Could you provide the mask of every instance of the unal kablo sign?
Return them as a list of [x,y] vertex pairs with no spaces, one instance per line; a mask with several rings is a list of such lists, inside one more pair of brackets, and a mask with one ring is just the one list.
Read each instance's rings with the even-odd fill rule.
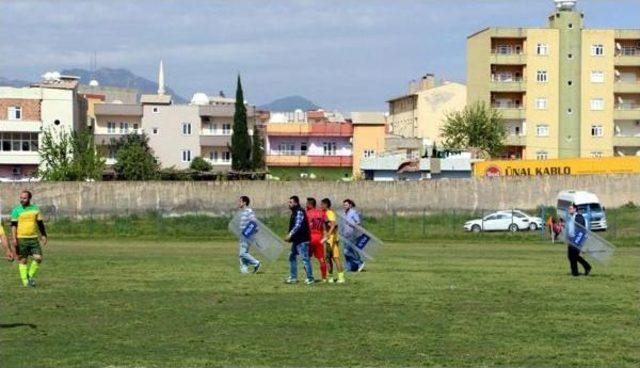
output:
[[254,219],[249,221],[241,228],[241,217],[240,212],[237,212],[229,223],[228,228],[239,240],[243,240],[248,242],[252,245],[263,255],[268,259],[272,261],[277,260],[284,249],[283,241],[272,231],[258,219]]
[[478,177],[531,176],[557,176],[580,175],[615,174],[619,174],[640,173],[640,157],[636,156],[629,156],[627,157],[589,158],[561,159],[543,160],[502,160],[475,162],[473,170],[474,176]]

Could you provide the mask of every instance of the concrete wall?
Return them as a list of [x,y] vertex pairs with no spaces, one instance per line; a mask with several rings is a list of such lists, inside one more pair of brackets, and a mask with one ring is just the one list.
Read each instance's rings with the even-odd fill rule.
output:
[[34,203],[39,204],[47,216],[70,216],[75,217],[109,215],[121,215],[151,211],[161,211],[167,214],[191,213],[196,212],[218,214],[226,213],[234,207],[238,196],[247,195],[252,198],[252,205],[258,209],[270,209],[286,212],[286,202],[291,195],[296,194],[303,198],[309,196],[333,198],[337,202],[349,197],[368,214],[381,214],[395,210],[401,213],[420,212],[426,209],[436,210],[517,208],[530,209],[542,204],[554,205],[557,193],[564,189],[588,190],[596,193],[605,207],[618,207],[629,202],[640,203],[640,175],[610,175],[606,176],[540,177],[532,178],[478,178],[463,180],[440,180],[417,182],[395,182],[387,183],[363,181],[349,183],[339,182],[116,182],[80,183],[0,183],[0,198],[3,205],[2,212],[5,216],[17,202],[19,191],[26,187],[34,192]]

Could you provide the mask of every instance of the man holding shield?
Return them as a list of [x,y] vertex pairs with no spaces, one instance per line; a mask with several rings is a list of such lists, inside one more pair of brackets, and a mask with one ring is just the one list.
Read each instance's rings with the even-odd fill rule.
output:
[[576,240],[576,236],[580,233],[584,233],[586,228],[586,222],[584,216],[577,212],[577,208],[575,204],[572,203],[568,208],[568,216],[566,220],[566,239],[568,247],[568,257],[572,276],[579,276],[578,263],[579,263],[585,268],[585,277],[589,274],[592,268],[590,264],[580,255],[581,251],[579,247],[582,244],[575,244]]

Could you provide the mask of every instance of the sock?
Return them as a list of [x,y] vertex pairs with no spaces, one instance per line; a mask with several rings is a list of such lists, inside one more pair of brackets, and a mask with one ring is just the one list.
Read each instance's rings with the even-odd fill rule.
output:
[[338,275],[338,280],[345,280],[344,273],[345,272],[339,272]]
[[321,262],[323,263],[320,263],[320,267],[322,278],[323,279],[327,279],[327,264],[325,262]]
[[37,273],[39,269],[39,263],[34,260],[31,260],[29,264],[28,274],[29,278],[34,278]]
[[28,266],[25,264],[19,263],[18,266],[20,276],[23,286],[27,286],[28,280]]

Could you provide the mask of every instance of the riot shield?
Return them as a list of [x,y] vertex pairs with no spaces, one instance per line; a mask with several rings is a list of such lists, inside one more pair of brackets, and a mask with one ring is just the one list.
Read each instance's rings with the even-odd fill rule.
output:
[[598,235],[590,231],[576,222],[575,227],[574,235],[569,238],[567,232],[566,225],[561,234],[561,239],[572,246],[578,249],[585,254],[599,263],[604,265],[608,264],[615,251],[615,247],[610,243]]
[[350,247],[357,252],[363,257],[372,261],[383,248],[383,242],[370,232],[361,226],[352,222],[343,216],[343,214],[336,212],[338,220],[338,230],[343,251],[347,252],[347,247]]
[[255,217],[250,220],[241,228],[241,215],[238,211],[233,217],[228,226],[229,231],[233,233],[240,240],[244,240],[255,246],[258,251],[268,259],[272,261],[276,261],[284,249],[284,245],[282,239],[278,236],[259,220]]

